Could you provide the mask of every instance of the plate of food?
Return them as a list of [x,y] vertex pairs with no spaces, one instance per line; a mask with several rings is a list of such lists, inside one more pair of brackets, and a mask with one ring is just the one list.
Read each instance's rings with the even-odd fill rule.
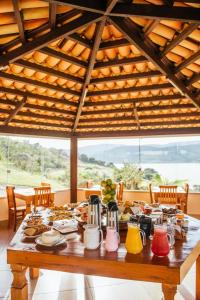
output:
[[26,228],[23,232],[23,238],[29,239],[33,239],[39,236],[43,233],[49,230],[50,228],[49,226],[43,225],[39,225],[36,227],[30,227]]
[[44,220],[40,217],[28,217],[30,218],[25,221],[26,225],[24,226],[29,227],[36,227],[40,225],[42,225],[43,221]]
[[58,231],[54,230],[49,230],[49,231],[42,233],[43,234],[36,239],[36,244],[40,246],[50,247],[54,247],[62,244],[66,242],[66,238],[62,236],[61,235]]

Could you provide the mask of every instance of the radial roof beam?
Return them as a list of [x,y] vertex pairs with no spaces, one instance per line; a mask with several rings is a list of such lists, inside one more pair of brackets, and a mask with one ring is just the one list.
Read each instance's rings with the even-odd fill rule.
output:
[[126,17],[141,17],[161,20],[162,19],[173,20],[189,22],[200,23],[200,19],[199,17],[200,13],[200,9],[191,7],[181,7],[175,6],[171,7],[166,5],[162,5],[140,4],[126,4],[118,3],[114,8],[110,14],[111,16]]
[[19,9],[19,4],[18,0],[12,0],[15,16],[19,31],[20,38],[22,43],[25,43],[26,38],[25,37],[23,22],[23,17]]
[[86,71],[85,81],[83,86],[82,93],[80,98],[79,105],[78,109],[77,114],[74,125],[73,132],[75,132],[81,115],[82,109],[84,105],[85,99],[87,95],[88,90],[88,86],[90,82],[91,78],[92,71],[94,68],[95,61],[97,52],[98,51],[102,35],[106,20],[106,17],[104,17],[104,19],[96,25],[95,35],[95,39],[93,47],[90,58],[89,65]]
[[11,111],[11,113],[9,117],[4,121],[4,126],[7,126],[17,114],[22,108],[25,104],[27,100],[27,97],[26,97],[21,101],[20,101],[18,105],[17,105],[13,111]]
[[78,30],[84,26],[100,20],[102,17],[96,14],[95,14],[89,13],[91,14],[84,14],[68,23],[60,27],[54,28],[56,29],[36,39],[21,46],[16,49],[11,51],[6,54],[1,56],[0,59],[0,65],[4,66],[8,64],[8,63],[12,63],[18,59],[31,52],[35,50],[37,50],[43,47],[49,43],[54,41],[59,38],[67,36],[73,33]]
[[157,48],[155,46],[148,37],[146,37],[136,24],[131,21],[130,19],[126,18],[121,18],[111,17],[111,21],[126,37],[126,38],[144,54],[148,60],[152,62],[158,69],[161,73],[165,75],[171,83],[181,94],[185,96],[192,101],[194,105],[198,108],[200,107],[200,102],[195,97],[191,91],[189,91],[182,81],[179,78],[175,76],[169,65],[164,60],[160,58]]
[[51,29],[55,29],[56,23],[56,14],[57,4],[53,2],[52,2],[50,3],[49,4],[49,26]]

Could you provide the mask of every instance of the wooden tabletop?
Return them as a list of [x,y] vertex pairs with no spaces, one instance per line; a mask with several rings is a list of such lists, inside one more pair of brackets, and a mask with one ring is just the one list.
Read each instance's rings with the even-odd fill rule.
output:
[[100,249],[94,250],[86,250],[81,240],[81,234],[77,234],[77,238],[68,242],[64,245],[54,249],[48,250],[38,246],[33,242],[31,243],[22,241],[22,225],[19,229],[8,247],[8,264],[20,264],[37,267],[63,271],[74,272],[104,276],[157,282],[174,283],[179,284],[186,274],[191,266],[200,254],[200,220],[189,217],[189,230],[185,241],[176,241],[175,246],[168,256],[163,258],[156,257],[151,253],[150,241],[148,241],[142,252],[137,255],[127,254],[124,244],[120,244],[118,252],[106,252],[103,245]]

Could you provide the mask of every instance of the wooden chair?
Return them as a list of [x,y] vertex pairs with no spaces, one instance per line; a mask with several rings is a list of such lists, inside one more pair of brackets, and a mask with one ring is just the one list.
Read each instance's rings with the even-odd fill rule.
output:
[[10,228],[13,220],[14,227],[14,231],[16,231],[18,221],[20,221],[24,219],[26,212],[26,206],[17,206],[16,203],[15,195],[14,191],[15,187],[13,186],[7,186],[6,189],[8,205],[8,227]]
[[184,186],[184,190],[185,192],[184,196],[184,200],[181,199],[180,203],[182,208],[181,208],[184,212],[185,213],[187,214],[188,198],[189,190],[189,185],[187,182]]
[[51,187],[51,185],[50,184],[45,182],[41,182],[40,186],[41,185],[43,187]]
[[33,207],[48,207],[53,206],[54,199],[53,198],[51,192],[51,187],[47,186],[42,186],[44,187],[38,187],[34,188],[35,194],[34,201],[33,205],[35,206]]
[[117,185],[116,198],[118,202],[122,202],[123,201],[123,197],[124,183],[123,181],[120,181]]
[[152,185],[150,182],[149,187],[150,201],[150,203],[153,203],[154,202],[152,189]]
[[165,186],[163,185],[159,186],[160,190],[159,192],[159,196],[156,201],[162,204],[174,205],[178,205],[179,203],[178,204],[177,190],[177,186],[172,185],[170,186]]
[[101,190],[91,190],[87,189],[89,190],[85,190],[85,200],[87,200],[88,202],[90,195],[96,195],[101,196]]

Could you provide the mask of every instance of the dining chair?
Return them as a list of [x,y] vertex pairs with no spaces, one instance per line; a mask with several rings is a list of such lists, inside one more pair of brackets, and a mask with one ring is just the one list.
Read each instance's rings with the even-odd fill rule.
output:
[[45,182],[41,182],[40,185],[43,187],[51,187],[51,185],[50,184]]
[[183,199],[181,199],[180,203],[181,201],[181,204],[182,208],[181,208],[184,212],[185,213],[187,214],[188,198],[189,190],[189,185],[187,182],[184,186],[184,191],[185,193],[183,195]]
[[13,186],[7,186],[6,189],[8,205],[8,227],[10,228],[13,221],[14,227],[14,233],[16,230],[18,222],[23,220],[26,214],[26,206],[17,206],[16,203],[15,195],[14,191],[15,187]]
[[47,186],[42,186],[44,187],[38,187],[34,188],[35,194],[33,203],[34,207],[48,207],[53,206],[54,198],[53,200],[53,195],[51,193],[51,187]]
[[91,190],[87,189],[89,190],[85,190],[85,200],[89,201],[90,195],[96,194],[95,195],[101,196],[101,190]]
[[162,185],[160,186],[159,187],[160,191],[159,192],[159,196],[157,200],[157,202],[161,203],[162,204],[175,205],[179,204],[178,201],[177,190],[177,186],[173,185]]
[[149,191],[150,199],[150,203],[153,203],[154,202],[152,188],[152,183],[150,183],[149,186]]
[[124,186],[124,182],[122,181],[120,181],[117,185],[116,198],[118,202],[122,202],[123,200],[123,196]]

